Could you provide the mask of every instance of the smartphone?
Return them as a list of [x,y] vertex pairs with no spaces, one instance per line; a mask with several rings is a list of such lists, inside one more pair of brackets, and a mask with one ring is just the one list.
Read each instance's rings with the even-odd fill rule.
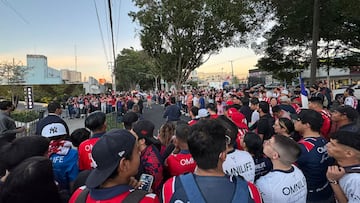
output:
[[140,185],[139,189],[144,190],[149,192],[151,188],[154,178],[152,175],[147,174],[143,174],[140,176],[140,180],[138,181],[142,182],[141,187]]

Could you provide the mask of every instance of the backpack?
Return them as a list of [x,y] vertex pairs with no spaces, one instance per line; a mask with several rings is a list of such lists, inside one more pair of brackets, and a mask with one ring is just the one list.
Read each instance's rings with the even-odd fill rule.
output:
[[[189,174],[181,175],[179,177],[180,181],[183,186],[183,188],[190,203],[206,203],[206,202],[198,186],[192,173],[187,173]],[[231,203],[235,203],[242,202],[240,203],[249,202],[255,202],[250,198],[248,186],[247,182],[236,176],[236,187],[234,195]]]
[[[148,192],[143,190],[135,190],[131,192],[130,193],[122,202],[123,203],[137,203],[141,201],[146,194],[148,194]],[[85,188],[79,195],[75,201],[75,203],[86,203],[86,200],[88,196],[90,190],[87,188]]]

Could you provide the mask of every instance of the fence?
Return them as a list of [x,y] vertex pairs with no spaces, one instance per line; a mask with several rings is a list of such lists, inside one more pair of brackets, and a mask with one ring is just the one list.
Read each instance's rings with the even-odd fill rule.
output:
[[47,109],[45,108],[47,107],[40,107],[30,110],[22,110],[18,111],[21,112],[21,116],[22,118],[26,118],[30,117],[30,114],[33,118],[35,111],[36,117],[36,119],[28,122],[23,122],[15,120],[20,117],[18,116],[17,115],[14,119],[15,121],[15,125],[18,127],[24,126],[27,129],[23,132],[16,135],[19,137],[33,135],[35,135],[36,130],[36,126],[39,120],[44,117],[44,115]]

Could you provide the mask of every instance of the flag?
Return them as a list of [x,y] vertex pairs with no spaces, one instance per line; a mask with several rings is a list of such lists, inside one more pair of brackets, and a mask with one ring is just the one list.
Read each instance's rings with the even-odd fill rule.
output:
[[303,108],[307,109],[308,107],[308,94],[305,88],[304,82],[303,81],[300,75],[299,80],[300,80],[301,94],[300,92],[301,98],[302,108]]

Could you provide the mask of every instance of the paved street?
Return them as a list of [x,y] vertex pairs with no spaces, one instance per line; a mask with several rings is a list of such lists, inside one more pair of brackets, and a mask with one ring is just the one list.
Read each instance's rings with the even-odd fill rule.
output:
[[[143,112],[144,118],[151,121],[155,124],[155,128],[154,133],[157,132],[161,125],[165,123],[166,121],[163,117],[164,107],[158,104],[153,104],[152,107],[152,109],[148,109],[144,108]],[[70,133],[74,131],[75,129],[84,127],[84,118],[78,118],[72,119],[64,118],[69,127]],[[188,117],[182,116],[181,119],[187,121],[190,119]]]

